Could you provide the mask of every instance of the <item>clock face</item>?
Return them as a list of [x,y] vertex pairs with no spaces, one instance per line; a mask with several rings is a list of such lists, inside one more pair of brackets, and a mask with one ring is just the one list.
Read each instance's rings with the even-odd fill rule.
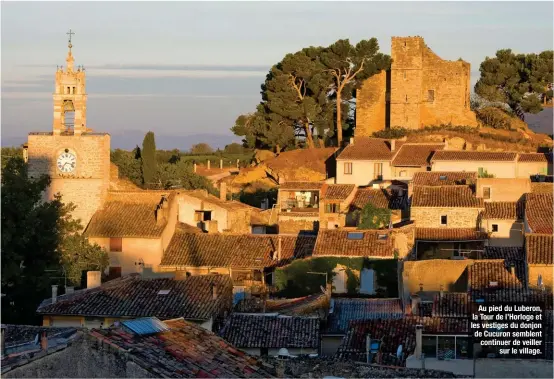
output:
[[57,161],[57,165],[58,169],[62,172],[69,173],[73,172],[76,166],[76,158],[74,154],[70,152],[64,152],[58,157]]

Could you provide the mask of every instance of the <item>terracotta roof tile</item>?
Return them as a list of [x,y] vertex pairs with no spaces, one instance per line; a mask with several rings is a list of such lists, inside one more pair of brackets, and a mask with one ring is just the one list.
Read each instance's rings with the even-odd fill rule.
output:
[[316,318],[282,316],[271,314],[245,314],[233,313],[229,318],[219,334],[223,338],[239,348],[311,348],[316,349],[319,347],[320,329],[320,320]]
[[[72,294],[58,296],[56,303],[52,304],[50,299],[43,301],[37,310],[37,314],[92,316],[119,317],[157,317],[161,319],[170,319],[180,317],[205,320],[217,315],[223,310],[232,306],[232,283],[229,276],[217,275],[192,276],[183,280],[165,279],[143,279],[137,273],[110,281],[96,288],[77,291]],[[212,285],[217,286],[221,295],[214,301]],[[160,294],[160,290],[169,290],[168,294]]]
[[305,180],[304,175],[305,171],[321,173],[324,177],[326,173],[326,161],[335,154],[336,148],[330,147],[325,148],[307,149],[298,149],[282,152],[276,157],[268,159],[263,162],[270,170],[277,172],[280,177],[282,176],[289,180]]
[[408,199],[405,192],[403,196],[399,196],[398,193],[385,189],[362,188],[357,191],[351,204],[352,207],[362,209],[370,202],[375,208],[386,208],[394,210],[399,209],[405,209],[408,205]]
[[[468,268],[468,282],[470,291],[487,291],[523,289],[525,281],[525,264],[521,261],[515,261],[509,262],[502,259],[497,260],[476,260]],[[511,271],[513,267],[513,273]]]
[[429,172],[416,172],[413,177],[412,184],[415,186],[435,186],[458,185],[468,185],[470,182],[475,183],[477,176],[477,172],[453,172],[431,171]]
[[329,200],[339,200],[341,201],[346,200],[355,188],[355,185],[351,184],[331,184],[326,186],[324,192],[321,196],[322,199]]
[[466,292],[459,293],[453,292],[448,292],[441,295],[436,293],[432,305],[432,317],[467,317],[469,312],[468,309],[468,304],[469,298]]
[[469,241],[486,240],[488,236],[486,232],[477,231],[473,228],[416,228],[416,240],[431,241]]
[[[383,160],[387,161],[392,159],[395,153],[391,151],[390,142],[389,140],[374,138],[363,137],[355,139],[354,144],[347,145],[345,148],[336,159],[361,160]],[[404,142],[396,140],[396,149],[400,149],[400,148]]]
[[532,233],[551,234],[553,233],[553,193],[532,193],[526,194],[525,201],[525,215],[527,223]]
[[548,194],[554,192],[554,183],[550,182],[531,182],[531,192],[534,193],[544,193]]
[[520,153],[519,155],[518,162],[543,162],[548,163],[546,162],[552,163],[552,153]]
[[[182,267],[188,266],[199,267],[260,268],[273,266],[289,262],[293,259],[311,255],[316,241],[315,236],[291,236],[261,235],[209,234],[188,233],[176,230],[162,258],[161,266]],[[278,241],[281,237],[281,260],[277,259],[276,253],[278,249]]]
[[395,319],[404,317],[401,300],[397,298],[385,299],[339,298],[333,298],[332,303],[333,312],[329,315],[326,333],[346,333],[350,321],[357,320],[390,319]]
[[73,332],[77,330],[77,328],[71,327],[59,327],[37,326],[29,325],[7,324],[2,324],[2,328],[6,329],[5,336],[4,334],[6,348],[27,343],[33,342],[38,334],[40,338],[41,332],[46,332],[46,334],[49,339],[55,337],[55,336]]
[[152,377],[225,377],[229,378],[240,377],[272,377],[269,373],[265,371],[261,362],[243,352],[238,350],[220,337],[197,325],[183,320],[172,320],[164,323],[172,329],[168,331],[151,335],[136,335],[120,328],[104,329],[93,330],[90,334],[102,342],[104,341],[122,350],[130,360],[149,372]]
[[321,190],[321,189],[325,183],[323,182],[306,182],[294,181],[290,181],[284,183],[279,186],[279,189],[284,190],[300,190],[298,191],[307,190]]
[[444,149],[445,144],[424,144],[406,143],[399,149],[392,162],[392,166],[412,166],[414,167],[429,166],[431,158],[435,152]]
[[[382,341],[381,346],[381,361],[376,363],[388,365],[404,366],[406,357],[414,353],[416,344],[415,337],[415,333],[416,325],[423,325],[423,334],[436,334],[467,335],[468,331],[468,318],[456,318],[408,316],[400,319],[392,319],[361,321],[352,321],[345,337],[339,349],[337,354],[339,358],[347,358],[355,360],[364,361],[366,354],[366,335],[370,335],[372,339],[379,339]],[[403,358],[399,359],[395,356],[399,345],[403,345]]]
[[394,246],[392,237],[387,230],[380,231],[376,230],[352,230],[352,231],[336,229],[319,230],[314,250],[313,256],[342,256],[371,257],[394,258]]
[[524,249],[520,247],[508,247],[490,246],[486,246],[483,253],[482,259],[503,259],[509,262],[516,261],[524,261],[525,259]]
[[513,152],[497,152],[475,151],[465,151],[444,150],[442,151],[437,151],[433,156],[431,160],[432,162],[439,161],[475,161],[492,162],[496,161],[507,162],[515,161],[516,159],[517,153]]
[[204,190],[195,190],[191,191],[183,192],[183,195],[187,195],[210,204],[218,206],[229,211],[238,210],[249,210],[253,207],[238,201],[222,201],[219,197],[209,194]]
[[552,235],[535,234],[527,234],[525,237],[525,241],[526,259],[529,264],[554,264],[554,249],[553,247],[554,239]]
[[435,187],[426,186],[422,187],[414,187],[411,204],[412,207],[453,207],[476,208],[484,208],[484,204],[483,199],[475,197],[470,187],[468,186],[457,186]]
[[515,220],[523,218],[523,204],[520,202],[485,202],[485,210],[483,214],[483,219],[494,219]]
[[167,191],[121,191],[119,192],[109,192],[104,207],[95,212],[86,230],[85,234],[90,237],[128,237],[159,238],[167,224],[167,219],[159,223],[156,220],[157,209],[166,198],[169,207],[176,193]]

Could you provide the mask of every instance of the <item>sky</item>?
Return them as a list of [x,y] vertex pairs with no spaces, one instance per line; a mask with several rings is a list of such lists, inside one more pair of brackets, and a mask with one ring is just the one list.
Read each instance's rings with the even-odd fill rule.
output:
[[270,67],[287,55],[310,45],[326,46],[341,38],[349,38],[353,43],[373,37],[377,37],[382,52],[390,54],[391,36],[422,36],[429,47],[443,59],[455,60],[461,57],[472,65],[472,85],[477,81],[479,64],[500,49],[509,48],[519,53],[538,52],[553,48],[553,2],[6,2],[1,2],[1,133],[3,146],[24,142],[30,131],[50,131],[52,127],[52,96],[56,65],[65,65],[68,29],[73,29],[73,53],[76,65],[85,65],[87,76],[87,126],[93,130],[111,133],[113,147],[126,147],[141,143],[145,132],[153,130],[164,148],[187,148],[203,139],[216,146],[241,140],[229,131],[238,115],[253,111],[260,100],[260,88]]

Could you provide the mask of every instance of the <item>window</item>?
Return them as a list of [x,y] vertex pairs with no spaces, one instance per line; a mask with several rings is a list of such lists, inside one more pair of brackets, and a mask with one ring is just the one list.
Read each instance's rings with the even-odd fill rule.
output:
[[122,273],[122,271],[121,267],[109,267],[109,278],[112,279],[118,278],[121,277]]
[[447,215],[441,215],[440,221],[441,225],[447,225]]
[[347,235],[347,239],[352,240],[362,240],[364,235],[363,232],[349,232]]
[[406,80],[407,76],[407,72],[405,70],[403,73],[404,80]]
[[211,221],[211,211],[195,211],[195,222],[210,221]]
[[440,175],[439,178],[439,180],[446,180],[447,178],[447,176],[445,175]]
[[427,101],[433,103],[434,101],[434,90],[428,90],[428,92]]
[[425,356],[425,358],[435,358],[436,356],[436,336],[422,336],[422,352]]
[[455,337],[447,336],[438,336],[438,350],[437,359],[455,359]]
[[422,335],[422,352],[426,358],[438,358],[439,360],[450,359],[471,359],[472,355],[471,346],[469,343],[469,338],[465,336],[442,336]]
[[340,204],[337,204],[333,203],[331,204],[326,204],[325,212],[328,213],[340,213]]
[[374,180],[382,180],[383,163],[375,163],[374,166]]
[[405,97],[405,101],[407,104],[408,100],[408,97],[406,93]]
[[498,224],[492,224],[492,232],[498,232]]
[[122,252],[122,238],[110,238],[110,252]]
[[407,172],[406,170],[402,170],[399,172],[399,176],[401,177],[405,177],[407,176]]
[[483,198],[486,199],[490,199],[491,197],[491,188],[489,187],[483,187]]
[[352,162],[345,162],[344,165],[344,174],[347,175],[351,175],[352,173]]
[[76,87],[73,87],[72,92],[72,94],[75,94],[76,90]]
[[456,359],[468,359],[469,357],[469,342],[468,338],[460,337],[456,337]]
[[378,234],[378,240],[386,240],[388,239],[388,235],[386,234]]

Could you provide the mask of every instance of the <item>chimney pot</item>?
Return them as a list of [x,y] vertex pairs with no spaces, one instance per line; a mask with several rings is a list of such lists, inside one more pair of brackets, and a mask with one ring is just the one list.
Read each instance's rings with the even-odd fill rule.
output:
[[100,286],[101,284],[101,272],[99,271],[88,271],[87,274],[87,289],[95,288]]
[[416,359],[421,359],[422,351],[422,334],[423,326],[421,325],[416,325],[416,348],[415,353]]
[[396,149],[396,140],[392,139],[390,142],[391,150],[393,153]]
[[56,285],[52,285],[52,304],[55,304],[57,300],[57,294],[58,286]]

